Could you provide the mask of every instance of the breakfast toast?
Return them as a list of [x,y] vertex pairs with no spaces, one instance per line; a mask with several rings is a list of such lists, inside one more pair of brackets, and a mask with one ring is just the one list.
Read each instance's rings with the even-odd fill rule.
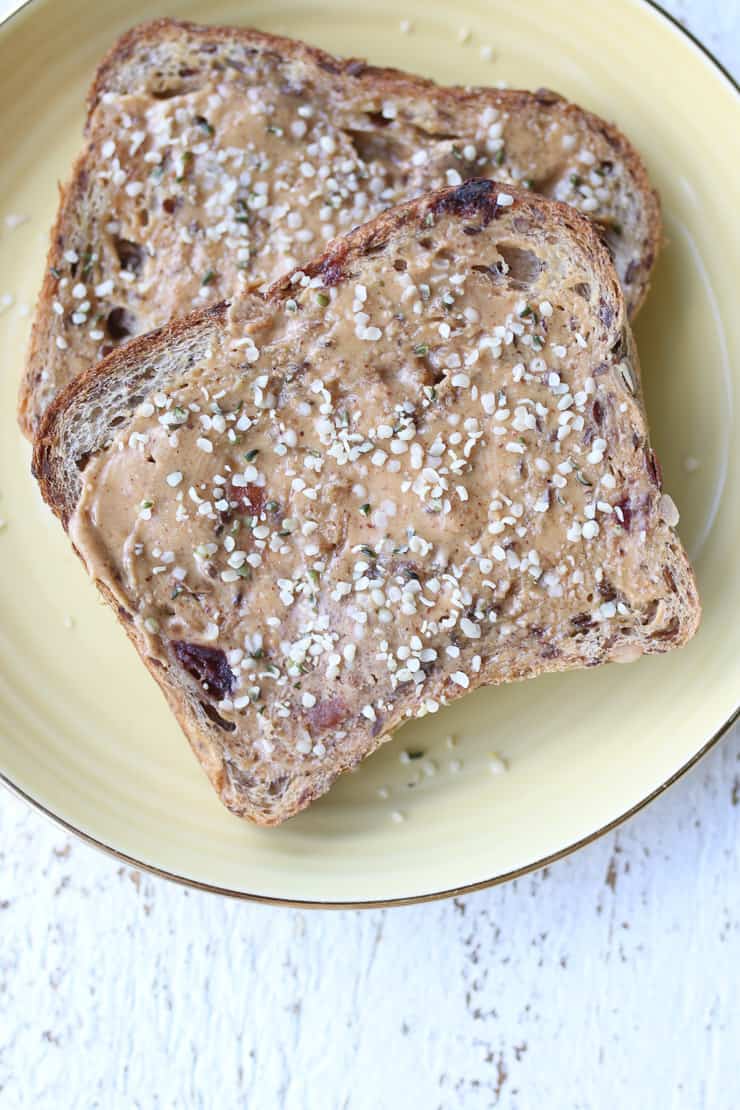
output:
[[571,207],[504,184],[472,180],[391,209],[329,245],[319,256],[262,292],[249,291],[124,345],[66,387],[46,413],[33,456],[42,492],[171,705],[222,801],[235,813],[272,826],[301,810],[411,718],[433,712],[480,686],[667,651],[689,640],[700,614],[694,576],[674,528],[678,516],[649,443],[636,354],[617,273],[594,225]]

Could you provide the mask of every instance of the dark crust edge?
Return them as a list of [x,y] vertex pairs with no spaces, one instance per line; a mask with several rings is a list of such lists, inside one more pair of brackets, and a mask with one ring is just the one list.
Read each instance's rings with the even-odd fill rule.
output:
[[161,328],[135,337],[71,380],[65,388],[58,393],[44,414],[34,441],[31,468],[32,475],[38,482],[44,499],[66,529],[75,506],[68,503],[65,497],[67,486],[64,480],[64,472],[70,462],[57,452],[59,423],[73,406],[91,399],[103,390],[108,379],[114,379],[148,360],[153,350],[166,349],[174,341],[189,334],[204,324],[214,323],[220,327],[225,323],[228,302],[222,301],[171,322]]

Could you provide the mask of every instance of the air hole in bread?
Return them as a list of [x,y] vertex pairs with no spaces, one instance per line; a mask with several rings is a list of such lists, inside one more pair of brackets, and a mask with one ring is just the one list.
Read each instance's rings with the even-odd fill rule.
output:
[[288,779],[286,775],[279,778],[271,781],[267,789],[267,793],[272,797],[283,795]]
[[677,617],[673,617],[668,625],[652,633],[652,639],[657,640],[662,640],[675,638],[679,632],[679,621]]
[[[612,262],[615,262],[616,256],[617,244],[612,236],[608,233],[602,237]],[[628,285],[629,279],[625,276],[624,282]]]
[[140,244],[118,237],[114,237],[113,244],[121,269],[136,274],[140,272],[144,259],[144,249]]
[[367,245],[364,252],[366,255],[371,256],[378,254],[384,251],[387,245],[387,239],[382,239]]
[[644,625],[648,625],[652,623],[656,615],[659,602],[656,600],[652,600],[643,611],[642,618],[642,622]]
[[373,127],[377,127],[386,128],[392,121],[392,119],[387,117],[381,112],[368,112],[366,114],[367,118]]
[[471,269],[475,272],[485,276],[496,284],[501,284],[504,263],[500,259],[499,262],[493,266],[488,266],[480,264],[471,266]]
[[119,341],[136,333],[136,319],[133,314],[122,307],[115,307],[109,313],[106,322],[106,330],[111,339],[115,341]]
[[226,731],[233,732],[236,728],[236,723],[225,720],[212,706],[202,700],[200,704],[206,716],[216,725]]
[[435,386],[446,380],[447,372],[445,367],[439,365],[438,359],[439,357],[436,351],[427,349],[422,355],[421,351],[415,358],[415,362],[423,368],[424,374],[424,386]]
[[616,359],[623,359],[629,352],[629,340],[624,330],[610,349]]
[[574,293],[582,298],[586,301],[590,301],[591,295],[591,285],[585,282],[580,282],[571,287]]
[[499,254],[508,267],[507,275],[509,282],[519,288],[525,289],[536,280],[538,276],[545,267],[544,263],[533,251],[519,247],[513,244],[497,243],[496,247]]
[[360,161],[367,164],[376,161],[387,163],[401,163],[407,158],[407,152],[395,139],[369,131],[352,130],[345,132]]

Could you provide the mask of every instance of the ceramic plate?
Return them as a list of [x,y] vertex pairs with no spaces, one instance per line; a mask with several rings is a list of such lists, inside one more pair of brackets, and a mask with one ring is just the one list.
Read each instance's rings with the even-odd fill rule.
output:
[[[592,837],[649,798],[696,758],[735,713],[738,699],[739,583],[738,573],[740,440],[733,410],[740,374],[738,167],[740,163],[740,97],[730,81],[682,31],[645,3],[627,0],[609,5],[609,36],[604,36],[604,7],[592,0],[407,0],[359,5],[352,0],[248,0],[172,3],[33,0],[0,29],[0,102],[4,105],[0,165],[0,334],[3,354],[0,385],[0,651],[0,772],[19,792],[75,830],[145,867],[231,893],[295,902],[344,904],[421,898],[499,880],[537,865]],[[214,795],[152,680],[92,587],[29,477],[29,449],[15,427],[15,400],[33,300],[40,283],[58,186],[80,144],[84,94],[98,59],[123,29],[154,14],[237,23],[301,37],[335,52],[409,69],[450,84],[507,82],[520,87],[549,86],[618,123],[637,144],[663,197],[667,242],[637,328],[653,435],[668,487],[681,509],[680,531],[697,569],[704,609],[701,631],[686,649],[667,656],[479,692],[433,717],[413,723],[309,811],[276,831],[257,830],[227,813]],[[403,749],[424,750],[427,760],[401,761]]]

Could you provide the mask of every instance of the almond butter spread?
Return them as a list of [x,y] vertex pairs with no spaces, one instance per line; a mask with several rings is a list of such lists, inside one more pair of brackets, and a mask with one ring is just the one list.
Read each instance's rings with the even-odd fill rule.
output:
[[410,78],[390,84],[331,72],[329,67],[240,46],[238,40],[219,65],[163,91],[104,92],[88,123],[87,146],[65,198],[60,227],[51,251],[53,285],[43,303],[45,342],[30,370],[40,409],[62,385],[120,343],[197,308],[274,279],[317,254],[326,242],[388,208],[428,190],[483,176],[529,188],[571,204],[597,220],[612,249],[630,310],[641,300],[652,261],[645,196],[617,134],[552,93],[483,90],[450,94]]
[[640,653],[634,626],[661,628],[665,529],[658,531],[659,483],[629,362],[597,359],[607,332],[575,259],[542,258],[511,236],[460,234],[459,224],[442,219],[433,228],[390,244],[381,265],[372,255],[352,262],[352,273],[333,286],[297,271],[289,298],[267,310],[256,297],[237,299],[213,349],[168,390],[143,399],[133,420],[85,467],[83,492],[68,529],[90,572],[114,593],[157,658],[179,663],[200,685],[218,721],[233,733],[243,767],[267,758],[320,760],[359,716],[376,735],[398,696],[409,699],[405,714],[431,712],[473,684],[481,669],[506,655],[512,677],[550,660],[582,662],[584,636],[597,626],[608,630],[615,655]]

